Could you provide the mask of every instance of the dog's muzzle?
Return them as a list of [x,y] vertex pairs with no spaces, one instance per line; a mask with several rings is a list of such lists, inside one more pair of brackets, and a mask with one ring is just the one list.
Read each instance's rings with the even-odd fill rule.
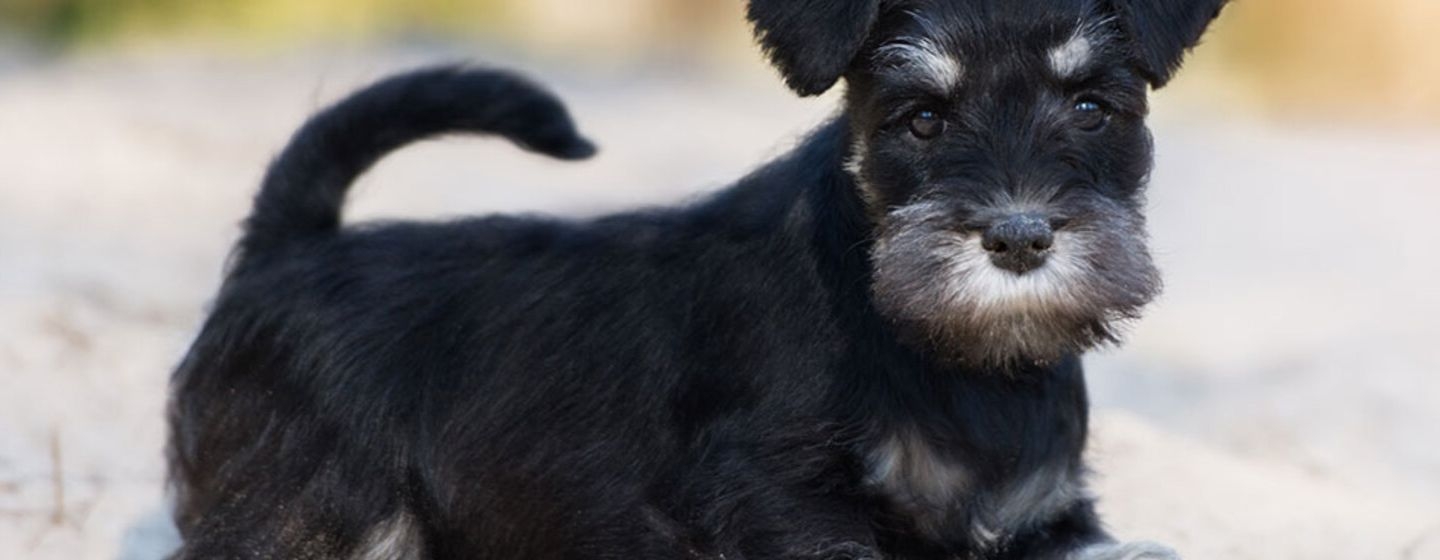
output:
[[1098,196],[1071,197],[1062,209],[984,209],[964,214],[943,201],[921,201],[893,209],[886,214],[872,251],[872,291],[878,310],[897,326],[902,337],[959,362],[1004,367],[1015,363],[1052,360],[1116,340],[1122,323],[1134,317],[1159,289],[1158,277],[1145,246],[1144,221],[1138,210]]

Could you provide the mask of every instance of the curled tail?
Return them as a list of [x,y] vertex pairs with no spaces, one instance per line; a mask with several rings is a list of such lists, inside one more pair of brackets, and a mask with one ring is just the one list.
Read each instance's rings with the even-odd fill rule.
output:
[[264,253],[288,242],[338,230],[346,191],[355,179],[386,154],[412,142],[445,133],[488,133],[503,136],[524,149],[563,159],[583,159],[595,154],[595,146],[578,134],[564,106],[555,96],[514,73],[449,66],[423,69],[387,78],[358,92],[312,117],[293,137],[286,148],[271,164],[247,221],[239,249],[242,257]]

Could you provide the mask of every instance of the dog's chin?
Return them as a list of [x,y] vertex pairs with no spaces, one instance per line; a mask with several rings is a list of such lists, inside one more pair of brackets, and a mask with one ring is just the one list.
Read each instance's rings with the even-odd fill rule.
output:
[[1117,316],[1076,313],[1066,309],[1032,309],[1008,311],[994,311],[962,306],[936,307],[925,313],[895,313],[891,315],[904,341],[920,348],[940,363],[981,370],[1008,370],[1047,365],[1102,345],[1117,342],[1120,328],[1124,321]]
[[[920,289],[897,289],[884,282],[876,282],[876,297],[881,313],[890,319],[905,342],[918,347],[939,361],[956,365],[992,369],[1008,369],[1052,362],[1118,340],[1119,328],[1138,311],[1089,302],[1059,290],[1017,294],[1014,288],[1000,288],[998,293],[973,292],[956,285],[967,283],[958,277],[935,279],[934,285]],[[1026,280],[1013,280],[1013,284],[1025,284]],[[1044,274],[1040,268],[1030,274]],[[981,277],[992,273],[976,272]]]
[[1159,290],[1158,276],[1144,247],[1141,222],[1105,230],[1094,228],[1057,233],[1052,251],[1044,265],[1021,275],[995,267],[975,236],[927,226],[924,221],[909,223],[901,221],[883,232],[872,253],[873,294],[878,310],[893,323],[902,340],[941,362],[980,369],[1010,369],[1048,363],[1117,341],[1124,327]]

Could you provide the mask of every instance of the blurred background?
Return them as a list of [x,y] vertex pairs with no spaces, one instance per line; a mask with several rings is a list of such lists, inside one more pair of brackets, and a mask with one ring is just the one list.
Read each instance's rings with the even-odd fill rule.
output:
[[[837,94],[802,101],[788,94],[752,46],[738,0],[0,0],[0,558],[158,558],[173,537],[164,520],[163,414],[166,378],[197,327],[264,165],[306,114],[387,73],[425,63],[466,60],[522,67],[561,93],[603,153],[594,161],[576,165],[547,162],[484,139],[431,142],[394,155],[363,180],[347,212],[350,220],[539,210],[586,216],[638,204],[675,203],[720,186],[787,147],[836,110]],[[1153,96],[1157,166],[1150,195],[1153,242],[1168,288],[1123,346],[1088,359],[1096,410],[1094,454],[1101,505],[1118,535],[1170,542],[1192,559],[1440,559],[1440,270],[1432,214],[1440,205],[1440,9],[1436,0],[1234,0],[1175,83]]]

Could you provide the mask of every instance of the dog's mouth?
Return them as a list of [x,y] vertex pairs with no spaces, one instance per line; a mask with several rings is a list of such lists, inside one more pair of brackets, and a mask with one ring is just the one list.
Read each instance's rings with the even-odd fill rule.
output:
[[[1123,327],[1159,291],[1158,277],[1144,244],[1143,219],[1136,213],[1117,207],[1100,208],[1085,220],[1074,219],[1039,243],[1022,248],[1000,247],[975,228],[951,227],[949,212],[940,204],[919,203],[889,212],[872,252],[873,281],[872,290],[878,309],[896,325],[903,340],[921,346],[943,360],[988,367],[999,367],[1054,360],[1118,340]],[[1028,244],[1034,237],[1018,236]],[[1025,251],[1022,257],[1008,251]]]

